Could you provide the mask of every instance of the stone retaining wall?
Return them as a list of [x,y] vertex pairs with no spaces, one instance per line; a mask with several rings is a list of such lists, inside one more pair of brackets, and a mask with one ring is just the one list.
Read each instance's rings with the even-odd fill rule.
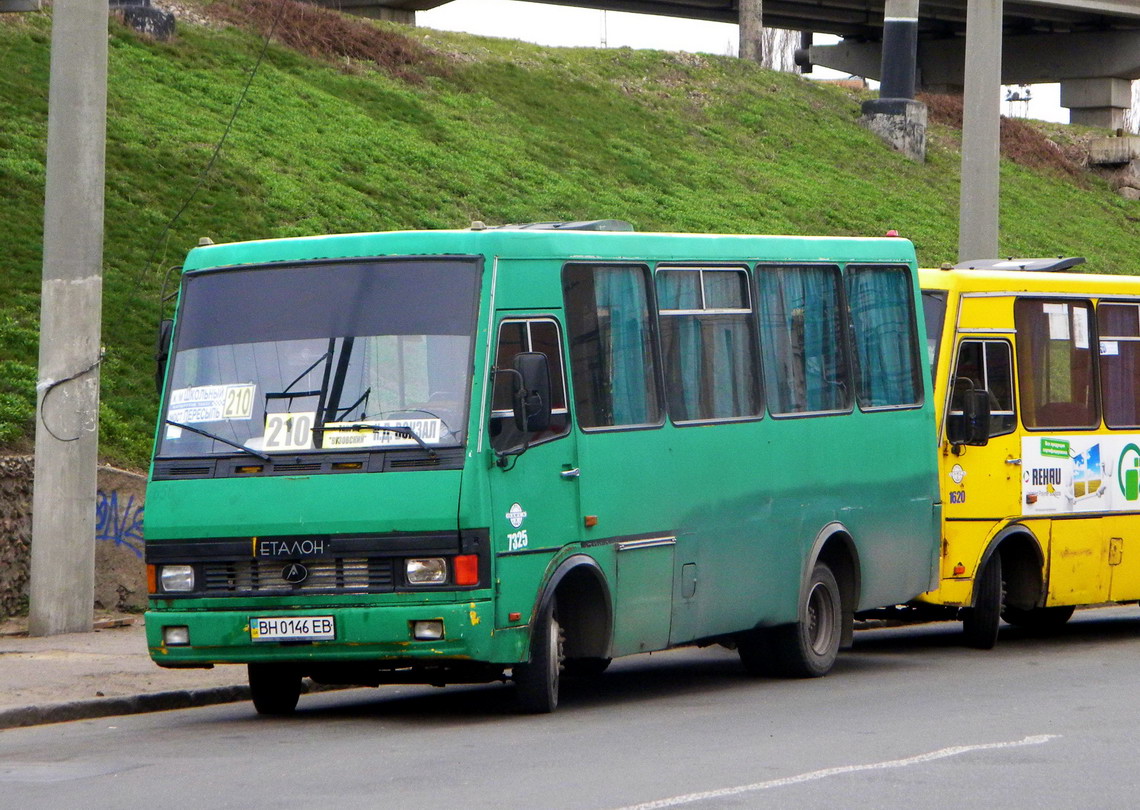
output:
[[[145,476],[102,465],[98,471],[98,488],[96,508],[95,587],[94,609],[121,612],[141,611],[145,608],[147,595],[142,535],[145,489]],[[32,506],[33,460],[30,456],[0,456],[0,619],[27,612]]]

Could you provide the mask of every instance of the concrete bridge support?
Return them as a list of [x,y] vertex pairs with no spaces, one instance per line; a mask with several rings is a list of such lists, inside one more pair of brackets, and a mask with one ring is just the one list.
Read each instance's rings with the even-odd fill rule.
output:
[[1089,79],[1071,79],[1060,83],[1060,105],[1070,109],[1070,123],[1114,129],[1123,128],[1125,121],[1125,115],[1131,107],[1132,101],[1131,81],[1121,78],[1093,78]]
[[925,105],[915,100],[916,68],[919,0],[886,0],[884,11],[880,97],[862,103],[860,122],[898,151],[917,162],[925,161],[925,139],[927,118]]

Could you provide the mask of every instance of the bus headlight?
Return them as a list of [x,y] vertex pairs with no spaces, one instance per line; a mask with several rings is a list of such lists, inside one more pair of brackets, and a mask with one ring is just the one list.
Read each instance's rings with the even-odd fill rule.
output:
[[162,630],[163,644],[166,646],[188,646],[190,642],[189,639],[189,631],[187,626],[163,626]]
[[195,582],[194,571],[192,565],[163,565],[160,572],[160,583],[164,592],[188,592],[193,591]]
[[444,584],[447,579],[447,564],[445,558],[406,559],[405,573],[408,584],[418,585]]
[[412,622],[412,631],[413,637],[417,640],[442,640],[444,637],[444,626],[442,620],[424,620]]

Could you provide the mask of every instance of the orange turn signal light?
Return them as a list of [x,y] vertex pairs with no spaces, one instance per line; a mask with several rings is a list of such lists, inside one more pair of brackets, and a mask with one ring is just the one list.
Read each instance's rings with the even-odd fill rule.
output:
[[954,566],[953,572],[955,576],[960,576],[964,574],[966,570],[964,565],[960,562]]
[[478,556],[473,554],[455,556],[454,561],[454,580],[456,585],[469,586],[478,584],[479,580],[478,567]]
[[146,565],[146,574],[148,593],[153,594],[157,593],[157,571],[155,565]]

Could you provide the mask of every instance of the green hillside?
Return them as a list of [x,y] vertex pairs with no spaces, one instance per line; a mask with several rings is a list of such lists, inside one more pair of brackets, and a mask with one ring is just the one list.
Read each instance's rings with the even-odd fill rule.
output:
[[[262,36],[280,7],[266,0],[207,7],[208,26],[179,21],[177,38],[160,44],[111,22],[107,168],[101,434],[102,455],[112,463],[145,466],[153,431],[152,351],[162,278],[203,235],[221,241],[328,232],[465,226],[477,218],[490,224],[551,219],[622,218],[643,230],[874,235],[893,228],[914,241],[924,264],[956,258],[959,133],[946,125],[932,127],[927,164],[912,165],[855,124],[860,100],[845,92],[726,57],[629,50],[557,49],[346,19],[332,13],[289,4],[212,170],[194,193],[262,49]],[[6,237],[0,268],[0,449],[28,450],[33,437],[50,28],[48,14],[0,14],[0,230]],[[1002,160],[1002,253],[1013,255],[1083,254],[1098,271],[1135,272],[1140,248],[1140,205],[1117,198],[1099,179],[1066,173],[1061,155],[1037,130],[1022,126],[1011,134],[1021,162]],[[1078,137],[1067,127],[1051,128],[1057,142]]]

